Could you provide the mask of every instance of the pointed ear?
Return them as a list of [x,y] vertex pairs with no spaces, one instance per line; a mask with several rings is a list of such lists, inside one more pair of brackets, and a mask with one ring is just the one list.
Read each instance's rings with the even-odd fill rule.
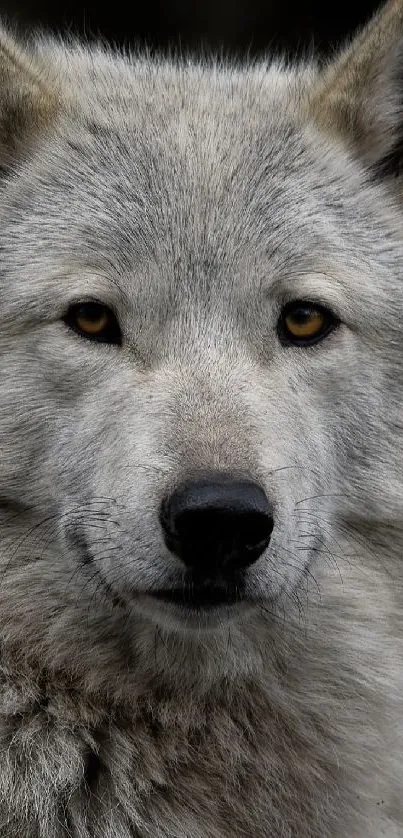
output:
[[43,132],[55,116],[58,105],[57,93],[49,82],[47,70],[40,58],[34,52],[19,46],[17,42],[0,27],[0,169],[7,170],[22,156],[27,155],[36,137]]
[[343,52],[322,71],[313,96],[312,105],[315,119],[328,131],[343,137],[355,153],[368,165],[382,175],[399,173],[399,167],[403,157],[403,0],[390,0]]

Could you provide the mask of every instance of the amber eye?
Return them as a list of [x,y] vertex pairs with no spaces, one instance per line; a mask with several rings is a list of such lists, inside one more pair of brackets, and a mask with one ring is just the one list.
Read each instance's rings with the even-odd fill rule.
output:
[[324,307],[311,303],[303,301],[297,301],[286,306],[282,313],[279,323],[279,335],[282,342],[288,344],[292,344],[301,346],[306,345],[311,345],[321,340],[331,332],[337,326],[337,320],[331,312]]
[[72,304],[63,319],[66,325],[82,336],[90,340],[117,345],[121,345],[122,339],[120,328],[115,315],[109,307],[97,301],[90,301]]

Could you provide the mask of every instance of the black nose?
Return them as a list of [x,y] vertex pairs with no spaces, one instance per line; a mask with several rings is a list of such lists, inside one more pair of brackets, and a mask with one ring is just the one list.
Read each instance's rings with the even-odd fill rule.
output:
[[189,567],[203,575],[216,571],[231,571],[247,567],[255,561],[268,546],[274,523],[268,499],[260,486],[250,481],[236,481],[226,476],[221,475],[211,480],[206,479],[184,484],[163,502],[161,510],[161,521],[167,546]]

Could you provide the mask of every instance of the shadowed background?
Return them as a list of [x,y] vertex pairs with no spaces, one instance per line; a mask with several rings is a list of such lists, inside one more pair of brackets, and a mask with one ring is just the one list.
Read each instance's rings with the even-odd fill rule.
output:
[[100,35],[108,40],[129,44],[145,44],[164,49],[177,46],[197,52],[201,46],[216,51],[224,48],[225,53],[243,55],[247,53],[255,55],[267,50],[286,51],[293,55],[312,49],[325,55],[370,16],[379,3],[373,0],[353,0],[345,5],[322,0],[234,0],[145,0],[141,2],[118,0],[102,5],[102,1],[88,0],[84,3],[77,0],[61,0],[60,4],[53,0],[0,0],[0,13],[17,22],[23,27],[38,23],[56,30],[84,33],[88,37]]

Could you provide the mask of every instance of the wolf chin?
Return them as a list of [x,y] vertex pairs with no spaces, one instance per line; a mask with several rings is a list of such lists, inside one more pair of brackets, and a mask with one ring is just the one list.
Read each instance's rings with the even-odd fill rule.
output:
[[0,39],[0,834],[4,838],[392,838],[403,835],[403,463],[403,259],[400,169],[402,143],[403,1],[393,0],[329,65],[272,63],[242,65],[117,54],[102,48],[38,36],[26,44],[3,28]]

